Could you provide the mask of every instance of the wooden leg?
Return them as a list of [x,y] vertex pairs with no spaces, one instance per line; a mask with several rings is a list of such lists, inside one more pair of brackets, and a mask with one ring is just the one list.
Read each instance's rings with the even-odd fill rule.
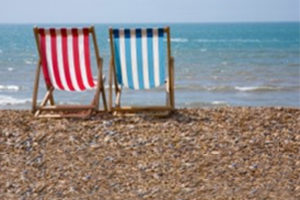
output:
[[[102,71],[100,74],[101,78],[100,81],[101,79],[100,86],[100,90],[102,94],[100,95],[102,95],[102,99],[103,103],[104,111],[107,111],[107,105],[105,91],[104,78],[102,76]],[[99,94],[98,97],[99,99]],[[99,103],[99,100],[98,101]]]
[[91,105],[94,105],[94,108],[96,111],[99,110],[99,91],[98,90],[100,89],[97,89],[97,90],[91,103]]
[[99,97],[102,85],[102,80],[101,73],[102,72],[98,71],[98,75],[97,88],[95,94],[95,95],[91,104],[94,105],[95,105],[95,110],[99,110]]
[[108,100],[109,106],[109,111],[113,110],[112,109],[112,85],[113,79],[112,81],[113,77],[113,68],[112,70],[113,66],[113,61],[111,57],[110,61],[109,76],[109,102]]
[[169,85],[170,83],[169,78],[166,82],[166,105],[169,106],[171,105],[170,100],[171,100],[170,96],[170,92],[169,87],[170,89]]
[[106,100],[105,89],[103,85],[102,87],[102,97],[104,109],[105,111],[109,110],[107,108],[107,104]]
[[115,101],[116,107],[120,107],[121,91],[118,91],[116,94],[116,103]]
[[[50,97],[52,94],[52,90],[48,90],[44,98],[41,103],[40,107],[44,107],[47,103],[50,98]],[[35,117],[39,117],[37,116],[39,115],[41,111],[39,108],[35,113]]]
[[172,108],[175,108],[174,92],[174,60],[173,58],[171,59],[170,74],[171,72],[170,77],[170,85],[169,83],[170,87],[170,104]]
[[102,93],[103,106],[105,111],[107,111],[107,107],[105,93],[104,82],[104,78],[102,76],[102,67],[103,61],[100,57],[96,60],[98,60],[98,81],[97,90],[95,96],[95,106],[96,110],[99,110],[99,106],[100,92]]
[[113,85],[114,87],[116,97],[115,106],[117,106],[117,108],[120,104],[120,100],[121,90],[118,85],[118,82],[117,82],[115,70],[113,64],[110,68],[110,72],[109,89],[109,108],[111,112],[113,109]]
[[107,105],[106,101],[105,92],[104,88],[101,86],[100,85],[99,89],[97,89],[96,93],[92,102],[92,104],[96,105],[95,106],[95,109],[98,110],[99,110],[99,100],[100,92],[101,92],[104,110],[107,111]]
[[53,88],[49,88],[47,89],[51,91],[51,93],[49,98],[50,102],[50,105],[53,105],[51,106],[55,105],[54,97],[53,94],[54,88],[52,87]]
[[36,110],[37,99],[38,89],[39,84],[40,70],[41,62],[39,59],[37,66],[35,78],[34,87],[32,101],[32,112],[33,114]]

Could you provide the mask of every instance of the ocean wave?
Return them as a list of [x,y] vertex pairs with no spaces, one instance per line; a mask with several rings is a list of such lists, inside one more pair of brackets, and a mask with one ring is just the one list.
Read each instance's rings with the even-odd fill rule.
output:
[[293,90],[300,89],[299,87],[285,87],[285,88],[273,86],[229,86],[225,85],[211,86],[191,85],[182,85],[180,86],[176,86],[174,89],[183,91],[184,90],[200,91],[219,92],[232,92],[236,91],[241,92],[257,92],[270,91],[289,90]]
[[209,87],[204,87],[205,90],[212,91],[231,91],[234,89],[232,87],[228,86],[207,86]]
[[175,42],[182,43],[188,42],[188,39],[186,38],[171,38],[171,42]]
[[270,42],[274,42],[275,40],[266,41],[268,40],[251,39],[198,39],[195,41],[202,43],[225,43],[229,42],[242,43],[253,43]]
[[0,54],[3,53],[2,49],[0,49]]
[[21,87],[16,85],[0,85],[0,91],[3,90],[17,91],[21,90]]
[[211,103],[214,105],[226,105],[228,104],[224,101],[212,101]]
[[31,100],[29,99],[17,99],[10,96],[6,96],[0,95],[0,106],[9,105],[13,105],[26,104],[31,102]]
[[183,107],[195,108],[206,107],[217,107],[223,106],[227,106],[231,105],[224,101],[212,101],[210,102],[191,102],[185,103]]
[[178,85],[174,87],[176,88],[174,89],[182,91],[186,90],[199,91],[216,91],[214,92],[221,91],[233,91],[234,89],[233,87],[227,86],[209,86],[193,85]]
[[28,65],[35,63],[31,60],[24,60],[25,64],[29,64]]
[[10,67],[6,69],[9,71],[13,71],[15,69],[11,67]]
[[235,90],[243,92],[261,91],[274,91],[282,89],[278,87],[266,86],[251,86],[241,87],[238,86],[234,87]]

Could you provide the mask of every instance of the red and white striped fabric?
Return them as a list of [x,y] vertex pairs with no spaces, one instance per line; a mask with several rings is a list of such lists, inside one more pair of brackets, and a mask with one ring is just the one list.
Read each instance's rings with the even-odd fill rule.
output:
[[79,29],[75,28],[69,29],[64,28],[58,29],[51,28],[49,29],[39,28],[39,36],[41,55],[43,72],[46,83],[48,86],[52,86],[56,89],[60,90],[75,91],[83,91],[83,90],[95,88],[96,84],[92,75],[90,58],[89,37],[89,29],[85,28]]

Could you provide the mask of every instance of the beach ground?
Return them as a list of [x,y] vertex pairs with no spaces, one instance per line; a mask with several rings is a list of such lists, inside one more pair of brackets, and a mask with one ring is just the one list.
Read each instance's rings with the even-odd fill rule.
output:
[[133,199],[166,199],[179,200],[204,199],[300,199],[300,109],[294,108],[278,108],[222,107],[220,108],[180,109],[174,112],[171,116],[160,118],[148,116],[116,117],[106,114],[98,114],[86,120],[78,119],[34,119],[29,111],[14,111],[4,110],[0,111],[0,199]]

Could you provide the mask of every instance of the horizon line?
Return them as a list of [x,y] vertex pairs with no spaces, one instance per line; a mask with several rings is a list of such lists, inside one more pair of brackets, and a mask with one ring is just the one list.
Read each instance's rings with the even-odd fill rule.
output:
[[299,21],[290,20],[292,21],[286,20],[280,20],[276,21],[221,21],[201,22],[0,22],[1,25],[8,24],[20,25],[33,24],[104,24],[102,25],[111,24],[228,24],[233,23],[231,24],[238,23],[282,23],[300,23],[300,19]]

